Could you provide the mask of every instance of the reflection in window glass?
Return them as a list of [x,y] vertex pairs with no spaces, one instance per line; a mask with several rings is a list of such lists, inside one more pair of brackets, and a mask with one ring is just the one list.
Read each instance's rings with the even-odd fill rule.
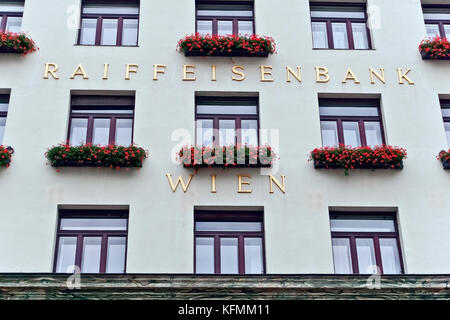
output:
[[445,122],[444,125],[446,133],[447,141],[449,147],[450,149],[450,122]]
[[450,25],[446,24],[445,26],[444,24],[444,30],[445,34],[444,37],[448,37],[446,38],[450,37]]
[[401,268],[400,261],[399,252],[397,244],[397,239],[393,238],[379,238],[380,244],[380,249],[384,274],[401,274]]
[[379,146],[383,144],[381,130],[380,123],[378,122],[364,122],[364,123],[366,138],[367,145],[371,147]]
[[97,145],[108,145],[109,143],[110,121],[110,119],[95,119],[94,122],[92,144]]
[[348,146],[357,147],[361,146],[361,141],[360,137],[359,126],[357,122],[342,122],[343,127],[344,141],[345,145]]
[[235,128],[235,120],[219,120],[219,142],[221,146],[225,146],[234,144],[236,139]]
[[127,219],[119,218],[66,218],[62,218],[61,221],[60,230],[97,230],[112,231],[127,230]]
[[334,264],[334,269],[336,274],[349,274],[353,273],[352,262],[351,260],[350,241],[348,238],[333,238],[332,241],[333,254]]
[[198,221],[195,225],[196,231],[219,231],[232,232],[230,231],[237,232],[258,232],[262,230],[261,222],[230,222],[210,221],[212,222],[204,221]]
[[231,21],[218,21],[218,35],[222,35],[224,36],[233,34],[233,22]]
[[107,253],[106,268],[106,273],[125,273],[125,263],[126,241],[126,237],[108,237]]
[[202,35],[208,35],[206,34],[212,35],[212,21],[208,20],[198,20],[197,23],[197,32]]
[[86,143],[87,130],[88,124],[88,119],[81,119],[73,118],[71,121],[71,129],[69,141],[70,141],[71,145],[82,145]]
[[244,241],[245,268],[245,274],[261,274],[264,272],[263,265],[263,257],[262,238],[245,238]]
[[334,232],[395,232],[395,227],[393,219],[389,217],[361,216],[339,216],[331,218],[331,231]]
[[6,117],[0,117],[0,144],[4,143],[3,142],[5,130],[6,122]]
[[328,48],[328,43],[327,30],[326,23],[324,22],[312,22],[313,47],[316,48]]
[[115,143],[116,145],[123,146],[130,146],[132,143],[132,130],[133,120],[131,119],[117,119],[116,122]]
[[11,32],[18,33],[21,31],[22,17],[9,17],[7,18],[6,31]]
[[321,121],[322,142],[323,147],[330,146],[336,146],[340,143],[338,143],[338,138],[337,125],[335,121]]
[[95,4],[89,5],[89,4],[83,6],[83,13],[88,14],[100,14],[98,15],[107,14],[117,14],[121,15],[130,14],[139,14],[139,6],[135,5],[131,5],[125,4],[122,5],[118,4],[113,6],[111,5],[93,5]]
[[205,119],[201,119],[197,120],[197,145],[200,146],[212,146],[213,144],[213,120]]
[[100,237],[84,237],[83,242],[83,248],[82,261],[81,272],[86,273],[98,273],[100,270],[101,240],[103,239]]
[[238,21],[238,33],[241,35],[252,35],[253,33],[253,22],[251,21]]
[[93,45],[95,44],[96,32],[97,23],[97,19],[82,19],[82,24],[80,36],[80,44],[85,45]]
[[214,274],[214,238],[196,237],[196,273],[201,274]]
[[427,37],[433,38],[437,35],[440,35],[439,26],[440,25],[434,24],[427,24],[425,25],[426,27]]
[[138,31],[138,20],[136,19],[124,19],[123,22],[122,44],[124,46],[135,46],[137,45]]
[[369,238],[357,238],[356,241],[357,252],[358,262],[359,274],[371,274],[376,273],[376,264],[374,246],[373,239]]
[[220,238],[220,252],[221,260],[220,258],[221,274],[238,274],[238,238]]
[[77,239],[76,237],[60,237],[58,245],[58,254],[56,268],[56,273],[73,273],[73,267],[75,263],[75,259]]
[[245,145],[256,146],[258,145],[258,135],[257,120],[241,120],[241,136],[242,138],[241,143]]
[[116,45],[117,41],[118,21],[117,19],[103,19],[102,22],[102,30],[101,41],[101,45]]
[[344,23],[332,23],[333,40],[335,49],[347,49],[349,48],[346,24]]
[[354,44],[354,48],[357,49],[369,49],[368,39],[367,32],[366,24],[364,23],[352,23],[352,29]]

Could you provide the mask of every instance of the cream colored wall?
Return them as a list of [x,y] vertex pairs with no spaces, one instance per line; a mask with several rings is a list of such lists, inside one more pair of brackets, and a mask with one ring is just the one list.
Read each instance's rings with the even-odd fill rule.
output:
[[[285,0],[279,1],[257,0],[255,7],[257,33],[274,37],[278,45],[278,54],[265,58],[186,57],[175,51],[177,40],[195,29],[194,1],[167,0],[162,2],[141,0],[139,48],[75,46],[77,30],[67,29],[68,9],[81,1],[26,0],[23,27],[39,45],[39,51],[26,57],[2,54],[0,58],[0,89],[12,89],[4,143],[15,148],[11,168],[1,170],[0,272],[52,272],[58,205],[130,205],[127,273],[193,273],[193,206],[264,206],[265,217],[267,273],[333,273],[328,207],[397,207],[404,262],[407,273],[450,273],[450,257],[448,246],[450,242],[450,175],[434,157],[447,146],[437,94],[450,94],[450,63],[445,61],[422,61],[416,47],[426,34],[419,0],[368,0],[379,14],[380,28],[370,31],[375,50],[359,51],[312,50],[308,1]],[[260,92],[260,128],[280,130],[279,169],[275,176],[286,175],[286,195],[277,190],[269,195],[268,177],[256,169],[218,170],[201,170],[195,176],[187,193],[171,192],[165,173],[186,177],[193,172],[171,162],[172,148],[178,143],[170,138],[175,129],[194,130],[194,91]],[[58,173],[45,163],[44,153],[48,147],[66,140],[71,90],[131,90],[136,92],[134,141],[151,152],[141,171],[117,171],[89,168],[67,168]],[[381,98],[386,139],[389,144],[406,147],[409,155],[403,171],[358,171],[344,177],[343,172],[314,170],[306,160],[310,150],[321,145],[318,100],[318,93],[357,94],[379,94]],[[252,194],[237,194],[237,173],[252,174]],[[370,84],[368,67],[385,68],[387,84]],[[302,66],[303,83],[286,83],[285,68]],[[196,64],[197,82],[181,82],[182,64]],[[45,62],[58,63],[60,80],[42,79]],[[326,84],[315,83],[314,66],[327,66],[332,79]],[[273,83],[259,83],[259,65],[273,65]],[[416,85],[398,84],[396,68],[413,68],[409,75]],[[242,82],[231,81],[231,67],[236,64],[245,66],[246,79]],[[357,74],[361,84],[341,83],[348,66]],[[138,63],[140,68],[130,81],[124,80],[126,63]],[[167,64],[167,70],[158,81],[153,81],[153,64]],[[68,79],[80,62],[90,79]],[[217,194],[209,193],[209,174],[217,173]],[[102,80],[103,63],[110,63],[110,80]],[[217,82],[210,82],[210,64],[217,64]]]

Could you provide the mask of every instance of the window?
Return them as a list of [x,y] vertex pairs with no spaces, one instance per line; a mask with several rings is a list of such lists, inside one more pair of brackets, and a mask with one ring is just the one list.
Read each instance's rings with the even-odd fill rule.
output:
[[430,7],[423,7],[423,11],[427,36],[428,37],[433,37],[438,36],[443,37],[450,37],[450,7],[438,6],[432,6]]
[[385,144],[382,123],[380,114],[379,101],[375,100],[351,99],[353,100],[341,99],[319,99],[319,105],[321,125],[322,141],[323,146],[336,146],[342,144],[353,147],[368,146],[372,147]]
[[73,273],[73,266],[78,266],[82,273],[125,273],[128,221],[128,212],[122,211],[103,211],[99,210],[89,211],[61,210],[59,218],[55,255],[54,270],[57,273]]
[[72,96],[72,104],[68,137],[69,143],[73,145],[89,144],[98,145],[115,145],[128,146],[132,144],[133,140],[134,104],[134,96],[78,96]]
[[134,0],[124,1],[99,1],[88,0],[83,1],[81,17],[81,25],[78,44],[85,45],[100,45],[123,46],[137,46],[138,40],[139,10],[139,1]]
[[359,5],[355,4],[349,5],[322,5],[310,4],[312,29],[313,41],[313,47],[317,49],[371,49],[370,33],[367,27],[367,18],[365,5]]
[[0,95],[0,144],[4,143],[3,142],[6,124],[7,115],[8,111],[9,103],[9,95]]
[[442,100],[441,103],[441,110],[443,118],[445,131],[446,132],[447,142],[450,149],[450,100]]
[[209,1],[197,1],[196,8],[196,32],[204,35],[208,34],[213,35],[254,35],[254,19],[253,2],[246,2],[242,1],[231,3],[212,3]]
[[371,274],[376,273],[376,265],[380,270],[380,274],[402,274],[403,270],[396,222],[393,214],[345,214],[337,212],[331,214],[331,232],[335,274]]
[[0,4],[0,32],[6,31],[11,32],[19,33],[21,31],[22,17],[23,15],[24,1],[2,1]]
[[254,98],[241,98],[237,99],[223,98],[211,98],[197,97],[196,108],[196,134],[198,146],[225,146],[238,144],[241,145],[258,146],[258,130],[259,126],[258,117],[258,101]]
[[264,263],[264,241],[263,218],[262,213],[232,212],[195,212],[195,273],[200,274],[262,274],[265,272]]

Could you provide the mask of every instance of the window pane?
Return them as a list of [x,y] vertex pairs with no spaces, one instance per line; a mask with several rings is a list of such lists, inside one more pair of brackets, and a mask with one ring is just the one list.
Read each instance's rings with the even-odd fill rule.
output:
[[445,35],[443,36],[449,38],[450,36],[450,25],[444,25],[444,29]]
[[73,118],[71,121],[71,129],[69,141],[70,141],[71,145],[81,145],[86,143],[87,130],[88,124],[88,119],[79,119]]
[[350,243],[349,239],[345,238],[333,238],[332,241],[333,254],[334,264],[334,270],[336,274],[353,274],[351,255],[350,247]]
[[376,272],[376,264],[374,248],[373,239],[361,238],[357,238],[356,241],[357,252],[359,272],[361,274],[371,274]]
[[391,238],[379,238],[380,243],[380,247],[383,269],[383,274],[401,274],[401,269],[399,253],[397,243],[397,239]]
[[450,149],[450,122],[445,122],[444,125],[446,133],[447,141],[449,147]]
[[263,257],[262,238],[245,238],[244,241],[245,268],[245,274],[260,274],[264,273],[263,264]]
[[87,114],[91,113],[96,114],[133,114],[133,109],[124,109],[126,108],[120,109],[84,109],[77,107],[77,109],[72,109],[72,113],[79,114]]
[[[450,108],[447,103],[445,106],[445,109],[443,105],[441,111],[443,117],[450,117]],[[1,103],[0,105],[1,107]]]
[[103,19],[102,24],[101,45],[116,45],[117,41],[117,37],[118,21],[117,19]]
[[84,5],[83,8],[83,13],[90,14],[139,14],[139,6],[134,4],[126,4],[104,5],[97,5],[91,4],[93,5]]
[[320,106],[320,115],[323,116],[378,116],[378,108],[376,107],[334,107]]
[[356,6],[357,7],[346,7],[344,8],[340,6],[310,6],[311,13],[311,17],[318,18],[357,18],[361,19],[365,18],[365,8]]
[[195,231],[223,231],[244,232],[259,232],[262,230],[262,226],[261,222],[214,222],[198,221],[195,225]]
[[369,49],[368,39],[367,32],[367,28],[365,23],[352,23],[352,28],[354,44],[354,48],[357,49]]
[[200,146],[212,146],[213,144],[213,120],[205,119],[200,119],[198,120],[197,121],[197,133],[196,131],[197,139],[197,145]]
[[19,1],[2,1],[0,4],[0,12],[11,12],[18,13],[23,12],[24,4]]
[[3,142],[5,130],[6,122],[6,117],[0,117],[0,144],[4,143]]
[[58,244],[57,260],[56,271],[58,273],[72,273],[75,262],[76,249],[77,239],[76,237],[60,237]]
[[235,120],[219,120],[219,141],[220,145],[225,146],[230,145],[234,145],[236,140],[235,137],[236,137],[235,132]]
[[366,137],[367,145],[371,147],[378,146],[383,144],[382,138],[381,127],[379,122],[364,122],[365,132]]
[[138,31],[138,20],[134,19],[124,19],[123,22],[122,44],[124,46],[135,46],[137,45]]
[[257,115],[257,108],[253,101],[253,104],[246,105],[241,102],[237,104],[222,104],[224,105],[216,104],[218,105],[210,104],[203,104],[205,105],[199,104],[197,106],[197,114],[229,114],[252,115],[250,114]]
[[241,120],[241,133],[242,139],[240,143],[254,146],[258,146],[258,124],[257,120]]
[[128,146],[132,144],[132,132],[133,120],[131,119],[117,119],[116,122],[115,143],[117,145],[124,146]]
[[82,264],[81,268],[81,272],[86,273],[98,273],[100,270],[100,263],[101,245],[102,237],[84,237],[83,242]]
[[109,143],[110,121],[110,119],[94,119],[94,124],[93,133],[92,144],[97,145],[108,145]]
[[127,219],[115,218],[107,218],[103,219],[99,218],[62,218],[61,221],[60,230],[103,230],[107,231],[116,230],[127,230]]
[[21,31],[22,17],[9,17],[7,18],[6,31],[18,33]]
[[359,130],[359,126],[357,122],[342,122],[343,127],[344,139],[344,144],[348,146],[356,147],[361,146],[360,134]]
[[347,216],[335,216],[331,217],[331,231],[334,232],[395,232],[395,228],[394,221],[392,217],[380,216],[355,216],[349,215]]
[[251,21],[238,21],[238,33],[241,35],[253,35],[253,22]]
[[218,21],[218,35],[224,35],[222,36],[228,35],[232,35],[233,33],[233,22],[231,21]]
[[7,112],[8,110],[9,104],[7,103],[0,102],[0,112]]
[[239,270],[238,267],[238,238],[220,238],[220,255],[221,259],[220,263],[221,267],[221,274],[237,274]]
[[198,20],[197,23],[197,32],[202,35],[207,35],[207,34],[211,35],[212,33],[212,21],[206,20],[208,21],[202,20]]
[[80,44],[85,45],[93,45],[95,44],[96,32],[97,23],[97,19],[82,19],[81,31],[80,36]]
[[338,140],[337,123],[334,121],[321,121],[322,144],[324,147],[329,146],[335,146],[339,145]]
[[106,273],[125,273],[125,263],[126,241],[126,237],[108,237],[107,255],[106,268]]
[[439,7],[437,8],[425,8],[423,9],[424,15],[424,19],[427,20],[450,20],[450,10],[446,8]]
[[431,37],[430,38],[437,36],[435,35],[440,35],[439,26],[440,25],[431,24],[427,24],[425,25],[426,27],[427,37]]
[[215,270],[214,269],[214,238],[209,238],[197,237],[196,240],[196,273],[203,274],[213,274]]
[[197,16],[222,16],[243,17],[253,17],[253,5],[239,4],[198,4],[197,7]]
[[328,43],[327,30],[326,23],[324,22],[312,22],[313,47],[316,48],[328,48]]
[[332,23],[333,40],[335,49],[348,49],[348,40],[346,24],[344,23]]

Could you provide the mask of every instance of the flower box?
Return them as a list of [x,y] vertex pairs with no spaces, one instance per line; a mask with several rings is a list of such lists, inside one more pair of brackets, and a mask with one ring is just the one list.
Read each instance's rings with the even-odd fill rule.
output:
[[33,40],[23,33],[0,32],[0,53],[13,53],[25,55],[33,52],[37,50],[37,48]]
[[52,167],[98,167],[123,168],[142,167],[143,160],[147,157],[147,152],[142,148],[134,146],[117,146],[113,145],[107,146],[95,146],[91,145],[71,146],[67,144],[60,144],[49,149],[45,155]]
[[12,148],[11,147],[1,146],[0,147],[0,167],[9,167],[11,162],[12,154],[14,152]]
[[235,146],[233,145],[229,146],[219,147],[185,146],[176,154],[184,167],[196,168],[213,167],[220,167],[225,168],[229,167],[236,168],[251,168],[270,167],[275,159],[275,155],[270,146],[263,146],[259,147],[249,146]]
[[433,38],[429,38],[422,40],[419,46],[419,52],[421,53],[422,59],[427,60],[450,60],[450,42],[445,38],[441,38],[437,36]]
[[449,170],[450,168],[450,150],[447,151],[443,150],[442,150],[437,157],[437,159],[441,161],[444,169],[447,170]]
[[315,148],[310,154],[309,160],[313,161],[315,169],[344,169],[347,176],[350,169],[403,169],[403,159],[406,159],[407,154],[405,149],[391,146],[361,147],[351,148],[342,145],[338,147]]
[[185,56],[234,56],[257,57],[269,57],[267,56],[276,52],[274,39],[268,37],[264,37],[255,35],[249,36],[230,36],[208,35],[204,36],[199,34],[193,34],[195,35],[190,35],[178,41],[177,49],[185,54]]

